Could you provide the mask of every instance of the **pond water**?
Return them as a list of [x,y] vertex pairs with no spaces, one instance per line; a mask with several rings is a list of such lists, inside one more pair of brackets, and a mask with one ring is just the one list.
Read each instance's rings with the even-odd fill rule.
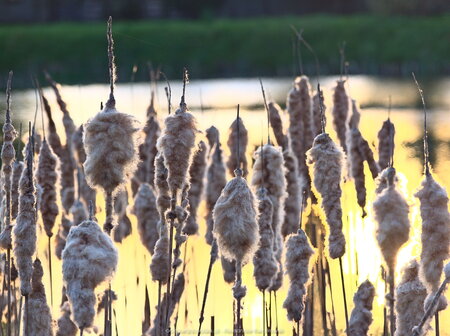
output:
[[[386,106],[391,95],[392,99],[391,119],[396,125],[396,141],[395,164],[398,171],[405,175],[407,183],[408,200],[412,206],[410,216],[412,227],[410,242],[403,247],[398,257],[398,272],[405,261],[420,254],[420,215],[417,201],[412,195],[420,184],[422,173],[422,129],[423,117],[417,90],[412,79],[391,79],[362,76],[352,76],[348,82],[348,93],[362,105],[360,129],[374,151],[377,144],[377,133],[388,114]],[[226,147],[229,126],[235,117],[236,105],[241,103],[241,116],[249,132],[249,145],[247,149],[248,159],[267,131],[267,127],[258,78],[238,79],[192,80],[187,87],[187,102],[197,118],[199,129],[204,130],[213,124],[220,130],[222,144]],[[384,283],[380,276],[381,257],[373,234],[375,226],[369,205],[369,216],[361,219],[361,211],[357,205],[353,182],[347,182],[344,186],[343,206],[345,217],[344,228],[348,245],[343,261],[349,311],[353,308],[352,296],[360,282],[370,278],[376,288],[377,294],[374,304],[374,322],[370,328],[372,336],[382,334],[384,298]],[[145,288],[149,290],[150,304],[153,309],[157,301],[157,285],[151,282],[149,271],[150,256],[142,246],[137,234],[135,217],[130,215],[133,225],[133,234],[119,245],[119,267],[112,285],[119,297],[114,305],[117,327],[119,335],[140,335],[144,312]],[[428,125],[432,165],[437,177],[446,187],[450,189],[450,77],[422,82],[429,111],[429,121]],[[209,256],[209,246],[204,242],[205,224],[203,217],[205,210],[203,202],[199,210],[200,235],[189,238],[186,246],[187,276],[186,291],[179,307],[178,330],[183,333],[196,332]],[[231,286],[224,284],[219,263],[215,263],[213,271],[203,330],[210,330],[209,317],[215,315],[216,335],[225,334],[232,326],[232,305]],[[63,86],[62,93],[76,125],[82,124],[99,111],[100,102],[108,98],[108,85],[88,85],[84,86]],[[150,85],[146,83],[118,84],[116,91],[117,108],[121,111],[133,114],[143,121],[150,97]],[[262,322],[262,295],[254,286],[252,264],[244,267],[243,279],[249,291],[243,302],[243,316],[248,335],[257,334]],[[19,120],[25,123],[33,119],[35,108],[35,96],[32,90],[13,92],[13,116],[15,123]],[[345,328],[342,296],[337,260],[330,261],[337,326],[340,335]],[[287,94],[293,79],[286,78],[276,79],[262,78],[268,96],[284,106]],[[292,324],[287,321],[285,311],[281,307],[287,292],[288,282],[286,277],[283,287],[278,294],[278,315],[280,332],[291,334]],[[54,315],[58,317],[58,306],[62,282],[60,261],[54,258],[54,286],[55,297],[53,307]],[[324,77],[321,81],[327,107],[327,119],[331,121],[332,91],[337,77]],[[51,89],[45,87],[44,91],[50,102],[61,137],[64,138],[60,112]],[[161,121],[167,110],[163,82],[157,86],[159,116]],[[441,315],[441,335],[450,336],[450,308]],[[181,82],[172,82],[172,105],[177,106],[181,92]],[[315,335],[322,335],[319,306],[317,301],[315,307]],[[374,184],[366,170],[368,205],[373,200]],[[42,237],[38,255],[46,256],[46,240]],[[335,133],[330,122],[325,129],[336,139]],[[331,299],[327,292],[327,309],[331,312]],[[100,222],[104,220],[104,210],[97,215]],[[96,323],[102,331],[102,315]],[[102,196],[98,195],[98,204],[103,204]],[[41,123],[37,122],[37,131],[41,132]],[[225,155],[230,153],[225,147]],[[287,117],[283,116],[286,126]],[[152,318],[156,312],[152,309]]]

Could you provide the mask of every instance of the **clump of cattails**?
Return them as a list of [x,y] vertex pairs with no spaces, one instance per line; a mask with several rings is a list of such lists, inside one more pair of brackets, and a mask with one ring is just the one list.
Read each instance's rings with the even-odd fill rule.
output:
[[218,130],[213,126],[206,131],[210,149],[209,157],[209,161],[206,174],[206,186],[205,190],[206,206],[206,214],[205,218],[207,227],[205,238],[207,243],[211,245],[213,240],[213,235],[212,233],[214,224],[213,215],[213,210],[217,200],[226,184],[226,169],[223,160],[221,147]]
[[287,316],[289,320],[294,321],[298,323],[302,320],[305,307],[305,302],[308,284],[311,280],[312,265],[311,258],[314,254],[314,251],[310,243],[308,238],[303,230],[299,229],[297,233],[289,236],[286,245],[286,268],[290,281],[290,285],[286,300],[284,301],[283,306],[287,311]]
[[371,324],[373,320],[372,315],[372,307],[375,294],[375,289],[370,281],[366,280],[359,287],[353,298],[354,305],[349,322],[349,328],[347,332],[348,336],[363,336],[368,335],[368,331]]
[[[420,259],[420,274],[423,282],[427,287],[429,295],[433,295],[438,289],[440,284],[440,280],[445,261],[449,256],[450,232],[450,217],[447,206],[448,204],[448,197],[444,188],[438,184],[430,173],[426,175],[421,184],[421,188],[415,195],[420,201],[420,208],[422,220],[422,233],[421,237],[422,245],[422,249]],[[444,297],[437,310],[445,309],[446,305]]]
[[[228,147],[230,150],[230,155],[226,164],[230,175],[234,176],[234,171],[238,164],[238,163],[242,163],[242,170],[244,179],[248,174],[248,164],[246,154],[246,150],[248,143],[248,132],[241,118],[235,119],[231,125],[229,131],[229,135],[227,143]],[[236,150],[239,145],[240,149]]]
[[349,98],[347,95],[345,87],[345,80],[338,80],[334,91],[333,98],[333,108],[332,112],[333,120],[333,126],[338,136],[339,142],[345,153],[347,153],[347,144],[346,140],[347,126],[347,121],[349,117]]
[[198,232],[197,215],[197,210],[200,203],[201,198],[203,190],[206,165],[207,145],[201,140],[198,145],[197,151],[196,151],[189,171],[190,177],[190,187],[188,195],[189,205],[189,215],[183,228],[183,233],[190,235],[196,234]]
[[48,237],[52,237],[53,233],[52,231],[57,216],[59,212],[57,201],[57,189],[59,161],[45,138],[44,139],[41,146],[37,172],[37,181],[42,189],[42,198],[40,208],[45,231]]
[[[412,260],[403,267],[401,280],[396,289],[395,296],[396,297],[395,306],[397,321],[397,328],[395,332],[395,336],[411,336],[413,328],[423,316],[424,312],[424,303],[427,293],[425,286],[422,283],[419,278],[419,265],[416,260]],[[428,330],[428,325],[424,331]]]
[[159,219],[158,210],[156,204],[156,198],[150,185],[146,183],[140,184],[140,186],[135,197],[132,212],[136,217],[138,226],[137,226],[139,235],[142,243],[147,250],[152,254],[154,253],[155,245],[159,235],[159,226],[158,228]]
[[[21,295],[26,296],[31,293],[31,280],[33,269],[33,261],[32,259],[36,249],[36,206],[35,190],[33,168],[33,159],[32,146],[29,146],[26,161],[26,166],[22,174],[19,185],[20,194],[19,199],[19,211],[13,231],[13,250],[19,274]],[[32,143],[32,136],[29,141]]]
[[73,311],[73,318],[78,327],[82,330],[89,328],[93,325],[95,314],[96,300],[95,290],[97,286],[111,278],[117,266],[118,258],[117,251],[111,239],[107,234],[103,233],[97,223],[93,220],[89,219],[76,226],[72,227],[67,237],[67,241],[62,255],[63,263],[63,274],[64,284],[67,290],[66,293]]
[[138,159],[138,146],[140,145],[139,128],[139,124],[133,116],[119,112],[115,108],[114,88],[115,76],[115,69],[113,49],[113,41],[111,29],[111,17],[108,22],[108,29],[107,33],[108,41],[108,48],[110,79],[110,96],[103,110],[94,117],[88,121],[84,127],[84,141],[86,153],[86,159],[84,166],[87,181],[92,188],[99,188],[104,191],[106,199],[106,220],[104,226],[105,231],[109,233],[113,227],[113,195],[121,187],[130,180],[137,167]]
[[342,192],[340,184],[342,177],[342,172],[344,155],[341,148],[334,143],[328,134],[322,133],[314,139],[313,147],[308,152],[308,163],[313,167],[314,185],[321,195],[322,200],[321,205],[325,213],[326,219],[330,230],[328,238],[329,242],[328,246],[330,257],[334,259],[342,257],[345,253],[345,238],[342,231],[342,217],[341,198]]
[[273,248],[274,242],[274,235],[272,227],[273,207],[271,200],[267,195],[267,191],[264,187],[260,187],[257,192],[259,216],[258,218],[259,232],[260,238],[258,248],[253,258],[254,270],[253,274],[255,278],[257,287],[260,291],[264,291],[272,284],[272,280],[275,276],[278,270],[277,259],[276,261]]
[[42,284],[43,270],[40,260],[36,259],[33,264],[33,270],[31,282],[32,289],[29,295],[27,305],[24,310],[23,314],[24,314],[23,326],[25,335],[46,336],[53,336],[52,318],[50,309],[47,303],[44,285]]
[[389,118],[383,123],[382,127],[378,133],[378,164],[381,172],[389,166],[390,160],[393,155],[395,144],[394,140],[395,134],[395,127],[393,123],[392,123]]

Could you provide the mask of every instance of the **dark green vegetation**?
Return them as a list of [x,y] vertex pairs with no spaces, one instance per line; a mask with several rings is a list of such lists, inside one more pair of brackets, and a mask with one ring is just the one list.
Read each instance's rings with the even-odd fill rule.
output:
[[[139,65],[138,80],[147,80],[147,72],[142,69],[149,60],[155,65],[160,65],[170,78],[181,77],[182,66],[187,66],[193,78],[250,76],[289,76],[293,73],[291,24],[304,30],[304,36],[315,49],[321,62],[321,73],[326,74],[339,72],[339,44],[346,40],[346,53],[351,73],[360,73],[394,75],[409,75],[411,69],[425,75],[450,73],[450,15],[438,17],[401,17],[355,16],[316,16],[236,20],[186,21],[114,22],[113,31],[115,37],[119,82],[130,81],[133,63]],[[46,68],[61,82],[74,83],[107,82],[106,23],[63,23],[65,24],[0,26],[0,77],[5,77],[9,69],[15,70],[15,86],[28,86],[30,73]],[[315,74],[314,60],[311,55],[303,48],[303,60],[307,73]]]

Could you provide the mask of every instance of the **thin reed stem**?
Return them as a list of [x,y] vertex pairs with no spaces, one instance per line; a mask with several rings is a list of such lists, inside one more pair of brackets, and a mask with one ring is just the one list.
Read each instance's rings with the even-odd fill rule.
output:
[[158,314],[158,318],[156,330],[157,331],[156,334],[157,336],[161,335],[162,322],[161,309],[161,299],[162,283],[160,279],[158,282],[158,302],[157,306]]
[[167,300],[165,316],[165,329],[170,336],[170,319],[169,314],[171,299],[171,287],[172,265],[172,253],[173,245],[174,227],[174,223],[176,216],[175,210],[177,199],[176,191],[174,191],[172,195],[171,204],[171,210],[169,213],[170,224],[169,245],[169,262],[168,260],[169,270],[167,284]]
[[346,333],[348,333],[349,324],[348,311],[347,304],[346,293],[344,277],[342,261],[342,257],[339,257],[340,274],[341,278],[342,289],[344,305],[344,309],[346,326]]
[[48,240],[48,254],[49,268],[50,286],[50,290],[51,306],[53,309],[53,285],[52,266],[52,259],[51,242],[51,238],[49,235]]
[[7,250],[7,262],[6,260],[7,266],[6,264],[7,270],[7,315],[8,313],[7,320],[7,336],[11,336],[11,250],[9,247]]
[[265,291],[263,288],[262,293],[262,297],[263,303],[262,308],[263,306],[262,325],[263,325],[262,330],[262,335],[264,336],[265,334],[265,322],[266,324],[265,317],[265,303],[266,305],[265,296]]
[[211,336],[214,336],[215,334],[215,318],[213,314],[211,317],[211,328],[210,326],[211,332]]
[[440,336],[440,332],[439,317],[439,312],[436,312],[434,318],[435,316],[435,336]]
[[394,267],[390,267],[389,270],[388,280],[389,282],[389,300],[390,310],[389,314],[390,326],[390,335],[394,335],[396,327],[395,324],[395,294],[395,280]]
[[217,244],[215,240],[214,240],[211,247],[210,260],[208,268],[207,275],[203,297],[200,315],[199,320],[198,336],[202,335],[201,334],[201,328],[204,318],[204,314],[206,303],[211,275],[212,269],[214,263],[217,258],[217,252],[213,251],[213,249],[217,249]]

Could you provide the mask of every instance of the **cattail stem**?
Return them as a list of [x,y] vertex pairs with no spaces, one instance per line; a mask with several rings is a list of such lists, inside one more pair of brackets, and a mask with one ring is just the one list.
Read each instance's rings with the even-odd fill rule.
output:
[[8,315],[7,322],[7,336],[11,336],[11,250],[9,247],[7,250],[7,262],[6,260],[7,266],[6,264],[7,270],[7,292],[8,290],[7,297],[7,306],[8,310],[7,311]]
[[52,267],[52,259],[51,242],[51,238],[49,235],[48,240],[48,256],[49,268],[50,286],[51,308],[52,306],[53,308],[53,286]]
[[[242,334],[241,325],[241,296],[237,296],[239,297],[236,300],[236,335],[239,335],[238,336]],[[236,284],[241,287],[242,277],[242,262],[236,260]]]
[[84,329],[82,328],[80,328],[80,336],[83,336],[83,333]]
[[276,334],[277,336],[279,335],[278,326],[278,311],[277,298],[276,291],[274,291],[275,310],[275,326]]
[[439,312],[436,312],[435,315],[435,334],[436,336],[440,336],[440,332],[439,319]]
[[[24,336],[29,336],[29,320],[31,319],[27,318],[26,319],[24,327]],[[27,317],[29,316],[29,308],[28,299],[28,295],[25,295],[25,304],[24,302],[25,308],[25,312]]]
[[206,303],[211,275],[212,269],[214,263],[217,258],[217,253],[218,252],[214,253],[213,249],[217,249],[217,244],[215,240],[214,240],[211,247],[211,253],[210,260],[208,268],[207,275],[203,297],[200,315],[199,320],[198,336],[202,335],[201,334],[201,328],[204,318],[204,314]]
[[395,297],[395,280],[394,267],[390,266],[389,269],[388,281],[389,283],[389,300],[390,310],[389,314],[390,326],[390,335],[394,335],[396,327],[395,326]]
[[433,311],[440,297],[441,296],[450,280],[450,278],[445,278],[443,282],[442,282],[433,299],[431,303],[428,305],[427,309],[418,326],[414,327],[412,336],[417,336],[421,335],[421,332],[423,327],[432,314]]
[[111,230],[113,229],[113,199],[112,192],[108,191],[107,193],[106,191],[106,197],[105,204],[106,216],[105,223],[103,227],[104,231],[109,235],[111,234]]
[[158,314],[158,318],[156,330],[157,330],[156,334],[157,336],[161,335],[162,323],[161,304],[161,299],[162,283],[160,279],[158,282],[158,302],[157,306]]
[[20,310],[19,308],[18,320],[16,332],[16,336],[19,336],[20,332],[21,323],[22,313],[23,297],[24,296],[21,296],[19,302],[20,300],[19,304]]
[[345,317],[346,327],[346,332],[348,332],[349,323],[347,303],[346,294],[345,284],[344,277],[342,261],[342,257],[339,257],[340,274],[341,278],[342,290],[343,294],[344,308]]
[[262,292],[263,302],[262,309],[263,307],[263,313],[262,318],[263,316],[262,323],[263,326],[262,331],[262,335],[265,336],[265,322],[266,324],[265,317],[266,317],[265,310],[266,303],[265,296],[265,291],[263,288]]
[[214,336],[215,334],[215,318],[213,314],[211,317],[211,336]]
[[171,204],[171,210],[169,213],[170,224],[169,245],[169,262],[168,260],[169,270],[167,284],[167,301],[165,319],[165,329],[170,335],[170,319],[169,314],[171,299],[171,287],[172,265],[172,254],[173,244],[174,228],[174,224],[176,217],[175,211],[177,195],[176,197],[176,191],[174,191],[172,195]]

